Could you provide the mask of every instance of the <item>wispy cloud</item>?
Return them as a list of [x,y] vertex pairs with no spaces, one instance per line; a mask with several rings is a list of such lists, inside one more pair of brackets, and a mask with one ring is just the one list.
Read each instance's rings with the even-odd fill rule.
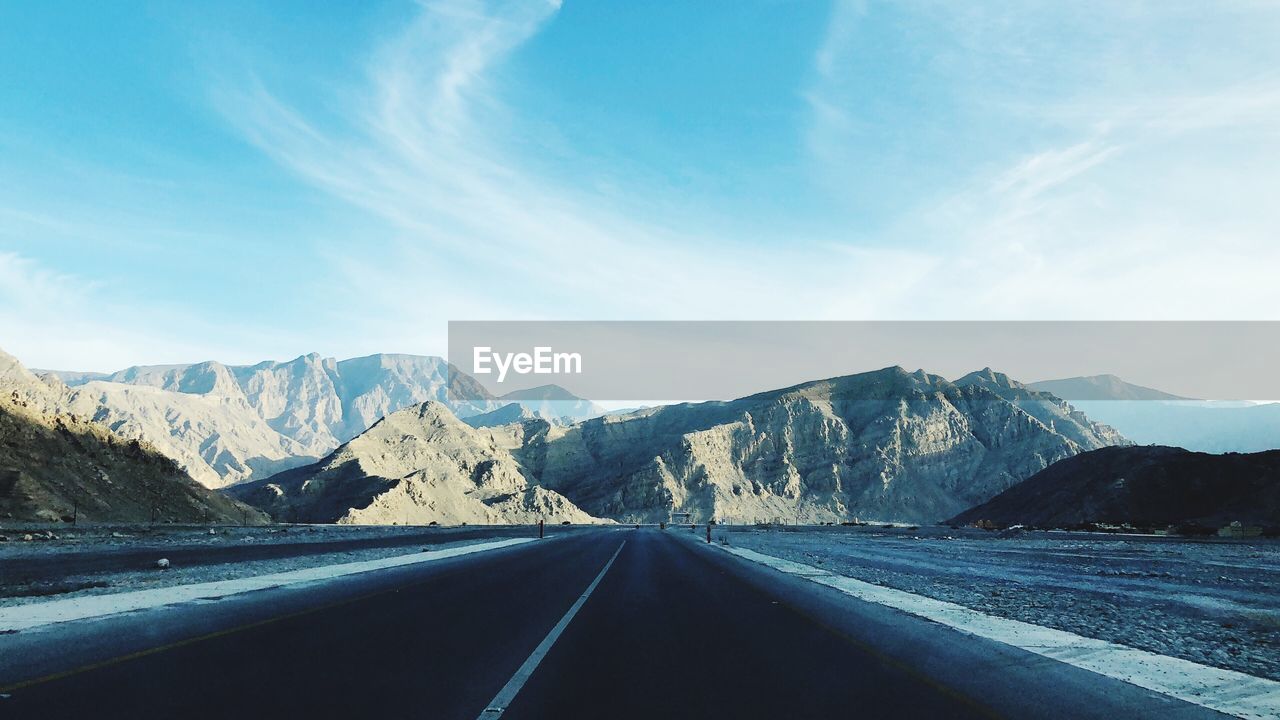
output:
[[305,341],[290,330],[243,323],[225,324],[210,321],[193,314],[179,298],[172,303],[141,303],[121,292],[119,287],[101,280],[54,270],[18,253],[0,251],[0,347],[31,368],[108,371],[132,365],[217,359],[228,362],[255,362],[265,357],[292,358]]
[[[931,272],[919,277],[901,310],[905,315],[998,318],[1275,318],[1280,302],[1272,271],[1280,257],[1274,231],[1280,215],[1266,195],[1280,180],[1280,164],[1260,160],[1280,157],[1280,73],[1242,69],[1268,66],[1252,55],[1203,76],[1152,64],[1152,57],[1175,58],[1180,49],[1153,47],[1198,20],[1181,9],[1146,6],[1144,13],[1115,2],[1066,7],[1034,4],[981,10],[946,3],[920,2],[903,5],[894,27],[947,28],[924,53],[932,55],[924,64],[944,83],[948,108],[919,108],[921,113],[950,111],[963,118],[967,108],[981,108],[986,126],[954,138],[957,144],[995,137],[992,154],[963,167],[962,179],[899,218],[880,240],[912,246],[936,259]],[[861,149],[859,113],[870,100],[839,82],[840,72],[853,72],[852,62],[875,63],[857,52],[856,22],[867,20],[860,3],[837,3],[826,42],[814,55],[814,78],[807,91],[812,113],[808,139],[814,158],[848,158],[851,147]],[[1230,10],[1258,16],[1234,18],[1257,27],[1275,26],[1280,17],[1277,6],[1234,4]],[[854,187],[853,179],[828,163],[829,185]]]
[[[410,26],[372,54],[364,87],[345,102],[354,112],[337,123],[311,119],[261,84],[248,94],[234,90],[222,94],[223,109],[262,149],[309,182],[375,215],[391,228],[383,243],[361,237],[360,248],[331,248],[334,260],[362,296],[353,303],[391,308],[392,326],[409,314],[423,322],[482,316],[525,317],[776,317],[821,315],[833,309],[864,315],[853,299],[892,290],[878,272],[828,245],[794,238],[791,245],[763,250],[758,244],[686,227],[673,227],[659,217],[644,216],[644,187],[608,195],[594,194],[592,177],[565,180],[534,171],[526,160],[540,148],[511,141],[527,137],[505,103],[491,73],[513,50],[553,20],[558,5],[540,0],[494,5],[456,0],[425,4]],[[426,302],[413,311],[403,306],[411,296]],[[891,262],[897,251],[867,251]],[[788,292],[769,293],[782,280]],[[848,292],[851,282],[869,292]]]

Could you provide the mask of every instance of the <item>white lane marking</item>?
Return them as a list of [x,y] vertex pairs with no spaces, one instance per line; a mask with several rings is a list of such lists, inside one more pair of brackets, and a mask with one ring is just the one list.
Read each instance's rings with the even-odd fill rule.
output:
[[746,549],[720,546],[727,552],[785,573],[800,576],[866,601],[886,606],[937,622],[966,633],[999,642],[1214,710],[1250,720],[1268,720],[1280,717],[1280,682],[1153,653],[1032,624],[988,615],[963,606],[860,581],[815,567],[778,558]]
[[199,600],[215,600],[230,595],[290,585],[320,581],[353,574],[444,559],[531,542],[534,538],[515,538],[373,560],[338,564],[235,579],[112,594],[71,598],[4,608],[0,608],[0,631],[19,631],[50,624],[79,620]]
[[501,717],[507,707],[519,692],[545,656],[604,577],[626,544],[624,540],[600,572],[512,677],[480,714],[477,720],[495,720]]

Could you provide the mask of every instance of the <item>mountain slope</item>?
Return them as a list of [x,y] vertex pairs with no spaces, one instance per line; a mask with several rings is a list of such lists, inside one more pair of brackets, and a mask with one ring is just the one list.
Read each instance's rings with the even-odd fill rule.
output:
[[1171,447],[1132,446],[1101,449],[1063,460],[982,504],[957,515],[951,522],[966,524],[985,519],[1004,525],[1017,523],[1041,527],[1065,527],[1086,523],[1130,524],[1152,528],[1188,522],[1215,528],[1232,521],[1280,527],[1280,451],[1249,454],[1210,455]]
[[[76,390],[70,397],[76,412],[95,416],[125,437],[147,440],[181,463],[196,479],[209,487],[221,487],[314,461],[362,432],[388,413],[429,400],[443,402],[461,417],[482,414],[504,406],[504,401],[492,397],[474,380],[437,357],[391,354],[379,354],[339,361],[312,353],[286,362],[267,361],[250,366],[229,366],[213,361],[192,364],[137,366],[109,374],[50,371]],[[603,413],[602,409],[553,385],[515,393],[510,400],[555,422],[570,422]],[[461,397],[481,399],[473,402],[452,400]]]
[[[383,354],[338,361],[312,353],[287,362],[265,362],[250,366],[228,366],[214,361],[179,365],[134,366],[97,380],[89,373],[50,373],[66,379],[75,392],[69,397],[78,412],[92,413],[123,436],[148,440],[178,461],[206,486],[220,487],[314,461],[361,432],[389,412],[427,400],[449,400],[450,383],[466,385],[465,397],[486,397],[475,381],[435,357]],[[498,407],[495,401],[455,403],[454,408],[462,414],[477,414]]]
[[666,519],[671,512],[690,512],[695,519],[715,518],[742,521],[777,517],[806,521],[836,521],[853,517],[920,522],[941,520],[993,496],[1055,462],[1083,451],[1125,441],[1113,430],[1092,423],[1057,399],[1010,382],[999,388],[974,380],[959,385],[923,372],[891,369],[814,382],[731,401],[664,406],[620,416],[606,416],[561,429],[534,421],[514,456],[540,484],[556,490],[593,515],[629,521]]
[[570,424],[606,414],[606,410],[592,402],[578,397],[555,385],[545,385],[506,393],[498,398],[499,402],[516,402],[537,416],[559,424]]
[[144,440],[178,463],[195,479],[206,487],[217,488],[256,476],[264,476],[316,460],[320,455],[310,455],[308,448],[275,431],[243,398],[173,392],[154,387],[101,381],[94,381],[69,390],[63,402],[65,410],[101,423],[123,438]]
[[49,386],[24,369],[16,360],[0,351],[0,516],[7,520],[49,522],[72,518],[74,513],[81,522],[143,522],[151,520],[181,522],[265,522],[261,513],[199,486],[172,461],[145,443],[121,439],[107,428],[82,417],[49,409],[60,407],[59,388]]
[[1035,382],[1028,385],[1031,389],[1040,390],[1071,401],[1132,400],[1136,401],[1185,400],[1189,399],[1158,390],[1129,383],[1114,375],[1099,375],[1068,378]]
[[[1108,445],[1125,444],[1125,438],[1113,428],[1094,421],[1055,394],[1019,382],[988,367],[969,374],[955,381],[956,386],[965,387],[975,386],[984,388],[1003,398],[1038,420],[1047,427],[1063,434],[1086,450]],[[1098,439],[1102,441],[1102,445],[1097,444]]]
[[512,402],[496,410],[490,412],[463,418],[463,422],[474,428],[494,427],[538,419],[540,416],[519,403]]
[[430,401],[389,415],[318,463],[227,489],[228,494],[267,510],[277,519],[292,521],[382,524],[473,523],[531,523],[543,518],[549,521],[590,522],[594,519],[557,493],[532,484],[506,449],[512,433],[504,442],[489,432],[472,428],[457,419],[444,404]]

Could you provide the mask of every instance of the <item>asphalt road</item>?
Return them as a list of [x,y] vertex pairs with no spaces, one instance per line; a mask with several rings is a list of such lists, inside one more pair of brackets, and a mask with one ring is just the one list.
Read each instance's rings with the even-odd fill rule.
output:
[[59,553],[52,563],[48,555],[0,557],[0,587],[35,582],[52,582],[71,577],[151,568],[158,557],[167,557],[177,566],[191,567],[260,560],[272,560],[310,555],[380,548],[419,547],[470,539],[537,536],[537,526],[521,526],[423,529],[418,531],[369,537],[314,540],[306,537],[307,527],[295,527],[292,532],[297,541],[284,541],[272,536],[255,536],[253,544],[238,536],[221,544],[209,544],[206,538],[196,536],[190,539],[174,541],[163,538],[141,538],[124,546]]
[[851,598],[704,547],[687,531],[644,528],[582,533],[416,566],[356,575],[309,588],[262,591],[202,605],[178,606],[0,636],[0,710],[0,718],[230,718],[278,717],[425,718],[918,718],[1180,718],[1221,717],[1198,707]]

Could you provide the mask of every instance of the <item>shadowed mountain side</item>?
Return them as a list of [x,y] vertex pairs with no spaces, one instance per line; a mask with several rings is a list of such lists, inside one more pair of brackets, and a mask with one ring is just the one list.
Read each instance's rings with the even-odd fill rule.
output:
[[21,521],[56,522],[75,518],[81,522],[266,522],[266,517],[257,511],[202,487],[181,470],[176,463],[144,442],[122,439],[106,428],[78,415],[51,411],[53,392],[10,357],[0,353],[0,446],[0,519]]
[[1088,523],[1130,524],[1147,528],[1186,523],[1215,527],[1234,521],[1267,526],[1280,526],[1280,451],[1245,454],[1211,455],[1170,447],[1134,446],[1101,449],[1060,461],[992,499],[954,517],[951,522],[965,524],[987,519],[1001,525],[1021,524],[1039,527],[1065,527]]

